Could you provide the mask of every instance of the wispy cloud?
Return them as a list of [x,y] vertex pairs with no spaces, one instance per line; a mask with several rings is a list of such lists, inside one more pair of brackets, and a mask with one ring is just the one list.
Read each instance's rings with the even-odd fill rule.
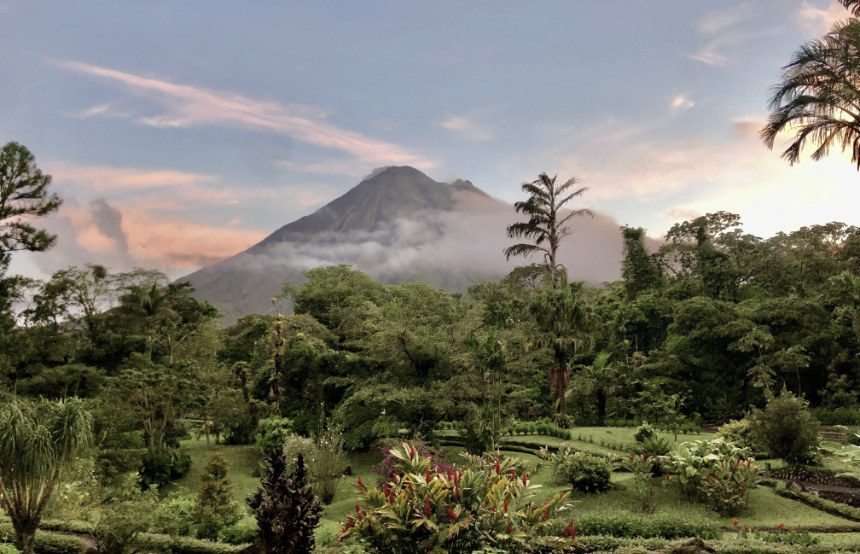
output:
[[438,124],[440,126],[457,134],[464,139],[478,141],[485,141],[492,139],[492,134],[487,130],[475,122],[466,118],[457,116],[450,116]]
[[287,169],[310,173],[330,175],[334,174],[355,177],[359,177],[367,173],[368,165],[358,160],[350,159],[329,159],[313,162],[299,162],[291,160],[279,160],[273,163],[277,166]]
[[[162,112],[154,114],[137,113],[134,117],[138,122],[155,127],[230,126],[279,133],[313,145],[343,151],[371,164],[406,164],[421,168],[429,168],[434,165],[430,160],[408,151],[400,146],[368,137],[356,132],[343,129],[322,120],[326,113],[315,107],[261,100],[230,92],[207,89],[73,61],[65,61],[58,64],[69,70],[99,78],[154,103]],[[103,115],[107,109],[102,105],[90,108],[90,117]],[[86,115],[85,111],[77,113],[79,117]]]
[[170,170],[150,170],[135,168],[124,168],[95,165],[75,165],[58,163],[52,166],[52,174],[55,181],[64,181],[76,183],[95,190],[115,190],[119,189],[134,190],[142,190],[167,187],[184,186],[216,181],[216,177],[211,175]]
[[822,35],[828,32],[836,22],[846,20],[850,15],[846,9],[840,4],[833,2],[825,9],[820,9],[815,7],[804,1],[802,6],[797,16],[798,21],[803,28],[811,31],[818,35]]
[[705,44],[698,50],[687,57],[696,61],[715,66],[726,66],[730,61],[729,50],[753,39],[774,34],[775,30],[757,28],[749,30],[745,30],[741,27],[755,15],[751,3],[744,3],[735,7],[722,10],[715,10],[705,15],[697,22],[696,27],[699,33],[707,38]]

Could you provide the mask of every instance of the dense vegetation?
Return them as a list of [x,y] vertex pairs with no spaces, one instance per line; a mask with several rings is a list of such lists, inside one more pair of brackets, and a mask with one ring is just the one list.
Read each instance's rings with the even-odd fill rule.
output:
[[[810,530],[857,530],[858,510],[780,482],[763,482],[754,456],[767,456],[769,464],[817,464],[828,454],[842,471],[857,468],[860,447],[832,442],[821,445],[819,422],[834,426],[850,444],[860,421],[860,228],[832,221],[763,239],[744,232],[739,216],[722,211],[673,225],[656,251],[646,249],[644,229],[623,227],[622,280],[597,286],[567,280],[568,270],[556,262],[556,253],[574,218],[591,214],[565,205],[585,192],[546,174],[522,187],[528,198],[514,207],[530,219],[510,225],[507,257],[541,255],[544,261],[518,268],[501,281],[480,283],[456,295],[418,283],[385,285],[346,265],[312,268],[301,285],[284,284],[283,296],[292,300],[293,314],[251,314],[224,328],[215,307],[194,297],[192,288],[148,269],[116,274],[101,265],[67,268],[40,282],[6,274],[13,252],[48,250],[57,238],[30,223],[61,205],[28,149],[13,141],[0,150],[0,494],[0,552],[312,552],[328,517],[326,548],[356,552],[566,552],[640,548],[693,552],[701,545],[671,543],[680,538],[718,539],[721,526],[735,534],[720,550],[778,552],[817,544]],[[770,147],[777,133],[794,124],[802,128],[785,156],[794,163],[807,140],[820,138],[817,158],[834,142],[853,146],[854,162],[859,163],[855,124],[837,113],[854,100],[851,87],[827,88],[834,57],[856,68],[857,20],[852,20],[799,51],[773,98],[774,113],[762,136]],[[716,436],[700,434],[695,441],[678,441],[680,435],[723,423]],[[345,472],[357,475],[355,491],[338,486]],[[781,514],[795,518],[801,533],[784,530]],[[364,484],[371,462],[378,476],[376,484]],[[582,503],[574,520],[569,494]],[[507,457],[501,449],[518,450],[523,459]],[[600,437],[581,429],[600,425]],[[620,505],[637,516],[618,515]]]

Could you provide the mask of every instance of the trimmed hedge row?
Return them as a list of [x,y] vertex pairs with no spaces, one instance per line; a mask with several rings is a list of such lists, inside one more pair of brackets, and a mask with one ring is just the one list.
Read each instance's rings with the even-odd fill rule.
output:
[[657,538],[668,539],[692,538],[713,539],[719,538],[722,533],[721,528],[717,523],[704,521],[694,521],[662,515],[651,517],[640,517],[624,515],[586,515],[575,519],[580,534],[585,536],[596,535],[619,537]]
[[860,508],[856,508],[845,504],[834,502],[806,492],[795,490],[785,486],[782,481],[768,480],[762,480],[760,484],[770,487],[780,496],[798,501],[829,514],[845,518],[851,521],[860,522]]
[[[87,550],[87,546],[80,537],[72,535],[61,534],[42,530],[36,532],[34,543],[35,549],[43,554],[84,554]],[[14,542],[14,530],[10,522],[0,522],[0,541],[7,542]]]

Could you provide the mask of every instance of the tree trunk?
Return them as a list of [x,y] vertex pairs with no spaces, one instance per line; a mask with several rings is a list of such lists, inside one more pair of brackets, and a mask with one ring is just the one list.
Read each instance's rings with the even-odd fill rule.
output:
[[15,532],[15,547],[23,554],[33,554],[34,550],[34,545],[35,535],[38,524],[36,521],[28,520],[27,521],[13,520],[13,528]]
[[566,414],[566,400],[565,396],[569,383],[570,377],[567,365],[563,360],[556,360],[551,368],[549,377],[551,392],[555,401],[557,416],[561,416]]

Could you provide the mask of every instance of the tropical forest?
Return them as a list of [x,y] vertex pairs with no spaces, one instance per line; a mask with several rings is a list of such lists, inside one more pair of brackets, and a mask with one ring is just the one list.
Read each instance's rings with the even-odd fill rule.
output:
[[[377,171],[342,197],[234,258],[179,279],[156,268],[113,269],[110,259],[71,265],[40,278],[12,270],[24,255],[57,253],[64,231],[45,222],[71,204],[52,180],[52,164],[17,140],[7,140],[0,159],[0,554],[264,554],[739,553],[860,552],[860,227],[831,220],[762,236],[746,231],[740,214],[719,210],[679,218],[658,236],[639,226],[609,225],[620,251],[613,281],[579,277],[591,261],[562,254],[572,241],[590,241],[586,226],[601,216],[586,205],[593,188],[565,168],[538,168],[519,188],[513,205],[493,199],[467,181],[441,184],[405,164]],[[782,165],[813,164],[833,151],[850,155],[850,169],[860,168],[860,1],[843,0],[836,5],[843,20],[818,39],[798,47],[771,92],[768,121],[756,130],[758,147],[783,155]],[[358,245],[386,244],[379,255],[388,261],[408,250],[382,236],[397,225],[462,225],[475,233],[456,237],[466,257],[481,255],[480,217],[453,208],[466,198],[502,215],[504,245],[485,254],[513,268],[496,277],[480,271],[449,273],[441,257],[423,256],[429,273],[388,274],[367,270],[365,262],[336,259],[300,271],[256,263],[288,248],[294,260],[310,251],[339,250],[346,234]]]

